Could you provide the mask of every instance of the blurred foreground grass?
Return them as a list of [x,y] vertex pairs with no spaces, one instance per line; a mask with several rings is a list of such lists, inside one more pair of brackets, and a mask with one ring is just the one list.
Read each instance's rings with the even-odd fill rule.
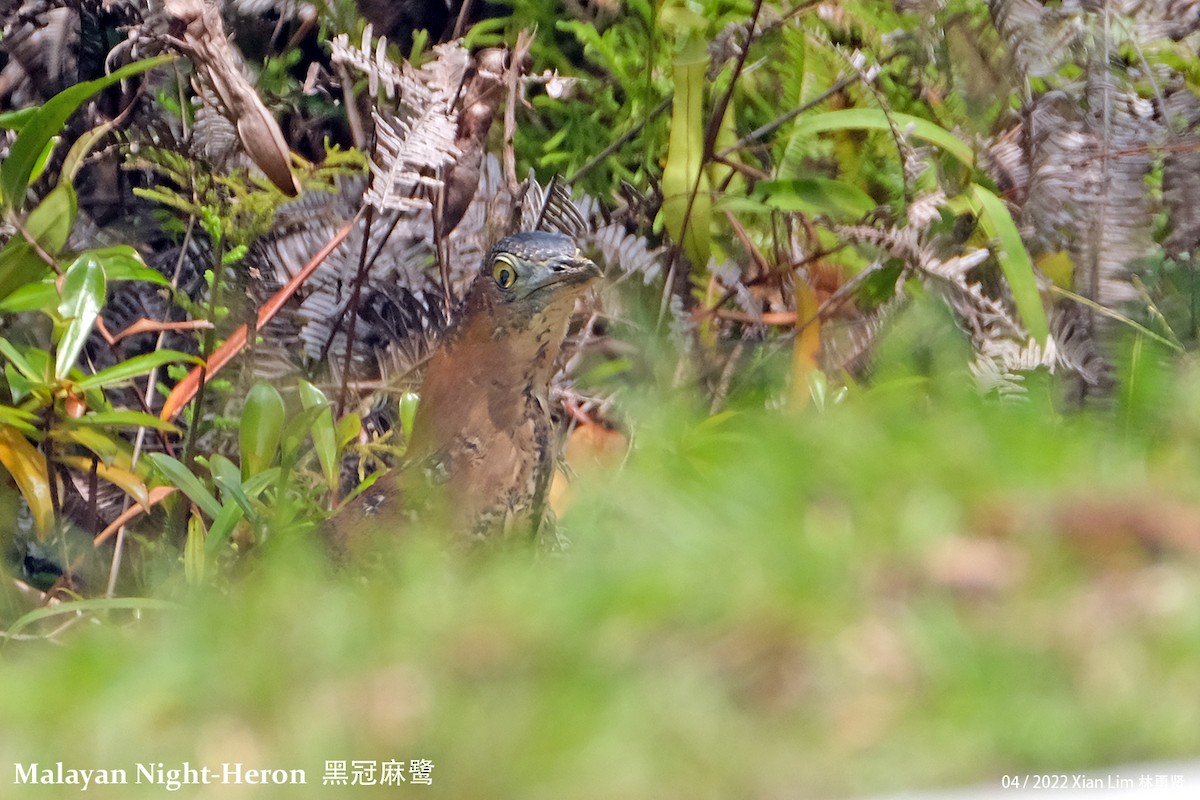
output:
[[[1129,403],[1103,414],[1059,417],[1040,401],[1005,405],[901,384],[817,413],[739,412],[708,420],[677,406],[638,408],[637,450],[622,471],[581,476],[566,524],[574,546],[564,557],[533,556],[527,551],[454,558],[427,541],[409,542],[368,578],[335,571],[302,542],[274,548],[224,590],[181,596],[179,575],[162,587],[178,609],[111,616],[76,628],[65,647],[26,641],[0,642],[0,798],[74,797],[75,787],[14,786],[14,763],[130,770],[137,762],[307,770],[307,787],[187,786],[169,796],[227,798],[399,796],[473,798],[757,798],[839,796],[904,787],[998,781],[1000,774],[1074,770],[1130,760],[1197,756],[1200,746],[1200,381],[1193,375],[1134,416]],[[323,788],[326,760],[433,760],[432,786]],[[90,787],[87,797],[163,797],[163,786]],[[3,625],[19,613],[7,599]]]

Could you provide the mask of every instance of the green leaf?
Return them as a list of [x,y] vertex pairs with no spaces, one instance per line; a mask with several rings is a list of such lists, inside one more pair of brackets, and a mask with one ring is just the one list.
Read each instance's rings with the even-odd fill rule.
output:
[[242,509],[244,516],[250,520],[253,525],[257,521],[258,514],[244,490],[239,479],[232,480],[223,475],[215,478],[215,482],[221,489],[223,496],[227,497]]
[[117,125],[112,121],[106,121],[88,131],[78,138],[71,146],[61,168],[58,186],[70,185],[73,181],[87,154],[93,149],[97,142],[109,134]]
[[106,464],[115,464],[131,470],[132,460],[128,448],[128,444],[114,435],[110,435],[107,430],[75,425],[79,420],[65,420],[63,427],[54,429],[54,433],[63,435],[68,439],[81,445],[101,459]]
[[399,415],[402,429],[406,441],[411,441],[415,419],[420,400],[419,396],[416,392],[407,391],[402,393],[399,402]]
[[62,286],[62,297],[58,310],[67,325],[57,348],[55,370],[55,378],[61,380],[69,374],[93,327],[105,300],[106,284],[102,265],[90,253],[84,252],[67,269]]
[[732,195],[722,195],[715,200],[714,211],[721,212],[727,211],[738,214],[772,214],[779,210],[763,201],[744,196]]
[[72,86],[52,97],[23,122],[20,133],[9,151],[9,155],[0,166],[0,200],[5,207],[18,209],[23,205],[29,182],[37,161],[46,149],[52,138],[60,133],[67,120],[77,108],[98,92],[119,81],[173,60],[174,56],[162,56],[133,63],[101,78]]
[[28,183],[36,182],[42,175],[59,141],[60,136],[52,136],[38,155],[34,162],[29,178]]
[[92,254],[104,264],[105,276],[108,281],[117,281],[132,280],[148,282],[170,287],[170,281],[160,272],[147,266],[136,249],[128,245],[118,245],[111,247],[93,250]]
[[667,157],[662,177],[663,199],[661,211],[663,223],[674,241],[682,246],[690,262],[699,269],[706,269],[711,251],[711,227],[712,201],[706,173],[702,170],[704,159],[704,91],[708,52],[702,39],[697,36],[691,38],[674,62],[674,94]]
[[85,611],[124,610],[172,610],[178,608],[177,604],[166,601],[148,598],[127,598],[99,598],[61,603],[52,607],[35,609],[19,618],[9,627],[7,632],[9,639],[29,625],[42,619]]
[[206,537],[202,519],[193,513],[188,520],[184,554],[184,568],[185,580],[189,586],[198,586],[204,581],[206,570],[206,552],[205,543]]
[[1033,264],[1015,223],[1006,205],[991,191],[977,184],[972,184],[968,190],[972,205],[983,229],[990,239],[997,241],[999,245],[994,251],[1011,290],[1016,307],[1030,333],[1040,345],[1044,345],[1049,335],[1049,330],[1045,309],[1037,284]]
[[59,293],[53,281],[41,281],[28,283],[14,291],[0,302],[0,313],[13,313],[33,311],[43,311],[52,316],[59,300]]
[[248,497],[255,498],[260,494],[268,487],[278,481],[281,471],[280,467],[272,467],[263,471],[247,480],[242,484],[242,488]]
[[272,465],[278,451],[285,421],[285,407],[282,397],[276,389],[268,383],[260,381],[253,386],[247,396],[243,410],[240,431],[243,476],[249,477]]
[[[893,112],[887,116],[881,109],[858,108],[825,112],[803,117],[795,128],[794,137],[838,130],[864,130],[891,131],[889,116],[899,131],[938,146],[969,168],[974,167],[975,159],[971,146],[943,128],[928,120],[906,114]],[[780,177],[795,177],[790,175]]]
[[290,415],[281,438],[281,461],[286,464],[292,464],[294,458],[310,433],[313,425],[324,409],[318,406],[314,406],[303,410],[297,414]]
[[229,502],[222,507],[221,511],[214,519],[208,533],[205,544],[205,550],[207,554],[214,554],[229,537],[236,526],[244,518],[244,512],[241,506],[234,502]]
[[0,405],[0,426],[6,426],[16,429],[29,439],[38,437],[42,434],[35,425],[39,418],[36,414],[12,406]]
[[22,434],[12,427],[0,426],[0,463],[16,483],[31,512],[39,540],[43,540],[53,521],[54,515],[49,475],[45,458]]
[[358,438],[362,431],[362,420],[360,415],[354,412],[351,412],[339,419],[336,424],[336,430],[338,447],[343,448],[353,441]]
[[324,410],[318,414],[311,427],[311,435],[318,460],[327,485],[332,489],[336,487],[339,475],[336,434],[332,410],[328,399],[320,389],[307,381],[302,380],[297,384],[302,404],[306,409],[318,407]]
[[217,453],[212,455],[208,460],[208,468],[215,481],[220,485],[219,481],[223,478],[227,481],[240,486],[241,480],[240,468],[222,454]]
[[130,471],[117,466],[112,466],[85,456],[65,456],[58,459],[63,463],[73,467],[82,472],[88,472],[95,465],[97,477],[122,489],[127,495],[144,508],[148,510],[149,504],[149,496],[147,487],[141,477]]
[[76,381],[76,387],[82,391],[112,386],[149,372],[165,364],[176,362],[186,362],[196,364],[204,363],[198,357],[172,350],[160,350],[136,356],[92,375],[86,376]]
[[19,131],[23,128],[39,109],[38,105],[25,108],[0,114],[0,129]]
[[17,236],[12,238],[0,252],[0,299],[5,298],[21,287],[39,281],[52,271],[50,267],[23,238]]
[[43,385],[46,379],[44,372],[39,372],[20,350],[5,338],[0,337],[0,352],[20,374],[32,383],[39,385]]
[[60,183],[30,212],[25,222],[26,230],[40,246],[52,256],[57,256],[65,246],[74,224],[77,212],[77,197],[74,189],[70,184]]
[[77,418],[70,419],[67,424],[80,426],[150,428],[174,434],[180,433],[178,427],[171,423],[163,420],[156,416],[139,411],[127,410],[118,410],[114,411],[100,411],[86,414]]
[[876,202],[858,187],[846,182],[818,177],[809,177],[804,179],[761,181],[755,186],[754,196],[761,199],[768,205],[782,211],[796,211],[814,215],[821,215],[840,220],[858,220],[873,212],[877,207]]
[[221,505],[216,499],[203,485],[195,475],[176,459],[163,453],[148,453],[147,458],[171,484],[180,490],[194,502],[211,518],[215,518],[221,511]]

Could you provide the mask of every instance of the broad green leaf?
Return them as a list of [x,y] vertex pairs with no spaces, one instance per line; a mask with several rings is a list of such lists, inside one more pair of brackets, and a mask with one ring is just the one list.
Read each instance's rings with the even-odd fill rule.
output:
[[413,428],[420,400],[419,396],[416,392],[407,391],[402,393],[399,402],[399,415],[403,432],[406,441],[411,441],[413,433]]
[[53,281],[40,281],[25,284],[11,293],[0,302],[0,313],[14,313],[32,311],[42,311],[52,315],[59,301],[59,293]]
[[220,487],[223,496],[228,498],[242,509],[244,515],[254,524],[259,515],[242,487],[240,480],[231,480],[224,476],[215,477],[215,482]]
[[332,410],[328,399],[320,389],[307,381],[302,380],[297,384],[302,404],[306,409],[317,407],[324,409],[314,420],[310,431],[315,451],[327,485],[331,488],[336,487],[339,475],[336,434]]
[[151,462],[170,483],[183,492],[194,502],[211,518],[215,518],[221,511],[221,505],[216,499],[191,472],[178,460],[163,453],[150,453],[146,455]]
[[14,291],[28,284],[36,282],[52,272],[50,267],[21,236],[17,236],[12,238],[0,252],[0,299],[6,298]]
[[108,427],[129,427],[134,428],[145,427],[163,431],[169,433],[176,434],[180,432],[177,426],[158,417],[140,411],[126,410],[117,410],[113,411],[100,411],[86,414],[80,417],[69,420],[69,425]]
[[336,424],[336,428],[338,447],[343,448],[356,439],[362,433],[362,420],[359,414],[352,412],[339,419]]
[[39,109],[38,105],[25,108],[0,114],[0,129],[19,131],[36,113]]
[[222,478],[229,482],[240,485],[241,481],[241,472],[238,466],[221,454],[217,453],[212,455],[208,460],[208,468],[215,482]]
[[203,522],[198,515],[192,514],[188,518],[184,555],[184,569],[185,579],[189,586],[197,586],[203,583],[206,572],[205,532]]
[[661,211],[663,223],[674,241],[682,246],[690,262],[699,269],[706,269],[711,251],[711,229],[712,201],[707,176],[703,171],[705,126],[704,117],[704,92],[708,55],[707,47],[700,37],[692,36],[676,59],[673,68],[674,90],[667,158],[662,177],[663,199]]
[[132,460],[128,443],[110,434],[107,430],[77,425],[78,420],[67,419],[62,426],[54,429],[52,433],[81,445],[101,459],[108,465],[116,465],[126,469],[132,469]]
[[997,241],[999,245],[994,251],[1007,281],[1017,309],[1030,333],[1040,345],[1044,345],[1049,335],[1049,329],[1045,310],[1038,287],[1031,259],[1007,206],[991,191],[977,184],[972,184],[968,191],[974,209],[984,231],[990,239]]
[[19,349],[5,338],[0,337],[0,352],[19,373],[32,383],[40,384],[44,382],[47,376],[36,368],[31,358],[27,358]]
[[278,481],[281,471],[279,467],[272,467],[263,471],[247,480],[242,484],[242,488],[248,497],[254,498],[261,494],[265,489]]
[[9,427],[27,439],[36,441],[42,438],[42,431],[19,417],[14,417],[10,415],[10,411],[18,410],[11,407],[11,405],[0,405],[0,427]]
[[35,424],[39,419],[38,415],[12,406],[0,405],[0,426],[7,426],[15,429],[27,437],[40,437],[41,433]]
[[280,450],[283,463],[290,464],[300,450],[301,446],[305,443],[313,425],[324,409],[318,406],[314,406],[303,410],[297,414],[292,415],[287,419],[287,424],[282,433]]
[[106,283],[102,265],[90,253],[84,252],[67,268],[62,285],[62,297],[58,311],[66,323],[66,328],[58,344],[56,356],[55,378],[60,381],[69,374],[92,329],[104,303],[106,294]]
[[106,278],[109,282],[116,281],[133,280],[153,283],[164,286],[170,286],[170,281],[161,273],[147,266],[136,249],[128,245],[119,245],[111,247],[93,250],[92,254],[103,264]]
[[286,414],[283,400],[278,391],[268,383],[260,381],[253,386],[247,396],[243,410],[239,436],[242,458],[242,472],[244,477],[249,477],[270,466],[274,462],[282,436]]
[[27,183],[33,183],[40,179],[60,139],[56,134],[49,139],[35,160]]
[[207,554],[214,554],[229,537],[236,526],[244,518],[244,512],[241,506],[234,502],[228,502],[222,508],[220,512],[214,519],[210,527],[205,543],[205,550]]
[[[838,130],[865,130],[890,131],[889,116],[901,134],[906,134],[938,146],[969,168],[974,166],[975,158],[971,146],[943,128],[928,120],[902,113],[893,113],[886,115],[881,109],[858,108],[830,111],[803,117],[795,128],[794,136],[800,136]],[[799,177],[787,175],[780,177]]]
[[665,30],[674,36],[681,36],[704,31],[709,25],[708,19],[702,14],[680,3],[668,3],[663,6],[659,16],[659,20]]
[[714,211],[721,212],[727,211],[739,214],[772,214],[779,210],[763,201],[744,196],[732,195],[722,195],[717,198],[714,204]]
[[36,403],[40,406],[51,406],[53,385],[44,381],[30,381],[14,365],[11,361],[5,361],[4,366],[4,376],[8,383],[9,392],[13,403],[24,403],[30,398],[37,395]]
[[26,229],[32,238],[46,251],[53,256],[57,256],[65,246],[75,221],[78,206],[75,190],[70,184],[60,183],[29,213],[25,223]]
[[[149,510],[149,497],[148,490],[143,480],[133,472],[114,466],[110,466],[101,461],[95,462],[97,476],[101,479],[118,487],[145,509]],[[58,460],[83,472],[87,472],[91,470],[93,462],[91,458],[83,456],[65,456]]]
[[871,213],[877,208],[876,202],[858,187],[846,182],[819,177],[811,177],[802,179],[761,181],[755,187],[754,195],[770,206],[783,211],[797,211],[813,215],[822,215],[841,220],[858,220]]
[[0,425],[0,462],[16,483],[32,514],[38,539],[42,541],[53,523],[54,515],[47,466],[44,456],[19,432],[12,427]]
[[61,168],[59,180],[59,186],[70,185],[73,181],[86,156],[95,147],[96,143],[106,136],[116,127],[116,123],[110,120],[102,123],[80,136],[71,146]]
[[172,350],[160,350],[134,357],[92,375],[86,376],[76,381],[76,387],[82,391],[112,386],[149,372],[165,364],[177,362],[186,362],[194,364],[204,363],[198,357]]
[[24,203],[26,191],[37,161],[46,149],[52,138],[60,133],[67,120],[77,108],[98,92],[119,81],[171,61],[174,56],[161,56],[130,64],[104,77],[69,87],[42,104],[29,118],[24,120],[21,131],[0,168],[0,200],[4,207],[19,209]]

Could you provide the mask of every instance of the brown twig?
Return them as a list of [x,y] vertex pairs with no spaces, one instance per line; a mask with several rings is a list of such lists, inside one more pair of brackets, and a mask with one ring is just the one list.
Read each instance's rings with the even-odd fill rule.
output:
[[335,419],[340,418],[344,411],[348,395],[348,380],[351,373],[354,346],[362,288],[365,282],[370,262],[367,257],[374,214],[374,208],[368,204],[365,211],[364,231],[359,254],[359,261],[353,283],[349,307],[349,319],[346,335],[347,339],[343,363],[342,378],[335,415]]
[[508,77],[508,95],[506,99],[504,122],[504,141],[502,155],[503,170],[510,194],[515,195],[520,189],[515,170],[515,149],[514,145],[516,124],[515,115],[516,103],[521,96],[520,87],[521,66],[527,58],[537,34],[522,29],[518,34],[516,44],[513,51]]

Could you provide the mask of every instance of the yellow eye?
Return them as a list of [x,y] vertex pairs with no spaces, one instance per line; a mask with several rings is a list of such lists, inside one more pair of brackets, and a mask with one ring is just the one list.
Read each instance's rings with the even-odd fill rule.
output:
[[509,289],[514,285],[518,276],[515,266],[510,259],[504,256],[498,256],[493,263],[493,277],[499,287],[503,289]]

